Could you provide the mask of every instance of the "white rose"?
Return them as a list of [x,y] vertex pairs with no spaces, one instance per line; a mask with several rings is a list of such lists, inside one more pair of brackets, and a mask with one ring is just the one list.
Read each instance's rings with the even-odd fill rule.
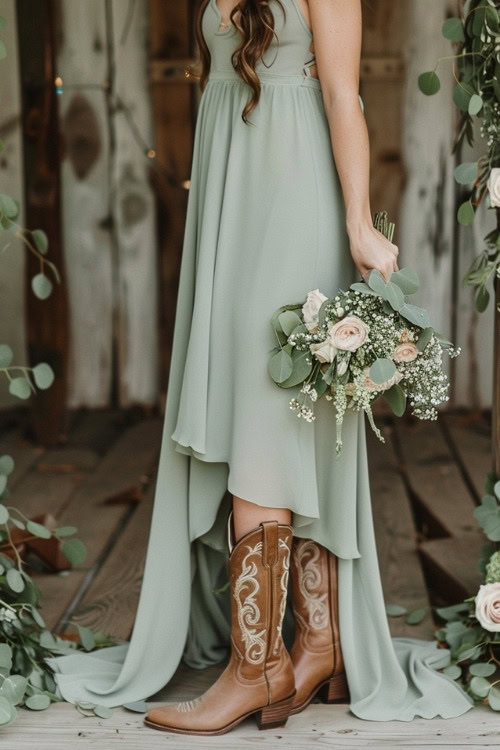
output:
[[392,359],[397,362],[401,362],[405,363],[410,362],[417,358],[419,352],[417,346],[411,342],[407,342],[398,345],[394,350],[392,354]]
[[302,308],[302,312],[305,325],[309,331],[313,331],[317,329],[319,325],[319,320],[318,316],[319,310],[323,302],[328,298],[319,291],[319,288],[308,293],[306,301]]
[[333,344],[337,349],[354,352],[363,344],[369,332],[369,327],[360,319],[356,316],[352,315],[346,317],[338,322],[330,329],[329,336]]
[[489,191],[490,197],[490,202],[492,207],[500,207],[500,168],[492,168],[490,175],[487,185]]
[[364,377],[363,380],[363,386],[366,390],[373,391],[383,391],[387,390],[400,381],[403,377],[402,373],[397,370],[393,376],[382,384],[376,384],[371,378],[369,372],[370,368],[368,367],[363,370]]
[[330,337],[328,337],[325,341],[311,344],[310,349],[311,353],[322,363],[331,363],[335,357],[338,349],[334,346]]
[[491,632],[500,632],[500,583],[482,584],[475,598],[475,616],[483,628]]

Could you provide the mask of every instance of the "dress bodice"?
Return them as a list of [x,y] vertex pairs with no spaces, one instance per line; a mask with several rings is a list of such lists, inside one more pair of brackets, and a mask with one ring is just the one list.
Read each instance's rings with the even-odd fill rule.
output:
[[[314,55],[310,50],[312,35],[297,0],[281,0],[282,8],[277,0],[270,0],[269,4],[274,16],[275,36],[263,59],[256,66],[257,74],[268,72],[280,76],[309,76],[310,68],[314,61]],[[216,0],[210,0],[206,8],[202,21],[202,30],[211,55],[211,72],[218,73],[233,71],[231,57],[239,42],[241,36],[233,24],[227,30],[219,30],[222,18]]]

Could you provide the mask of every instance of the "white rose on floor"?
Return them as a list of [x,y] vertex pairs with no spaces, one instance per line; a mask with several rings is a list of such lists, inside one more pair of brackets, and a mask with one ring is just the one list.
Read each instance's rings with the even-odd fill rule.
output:
[[366,367],[363,372],[364,376],[362,384],[365,389],[371,391],[383,391],[387,390],[399,382],[402,378],[403,374],[397,370],[393,376],[388,380],[381,384],[376,384],[371,378],[369,373],[370,369],[369,367]]
[[482,584],[475,598],[475,616],[483,628],[491,632],[500,632],[500,583]]
[[330,337],[328,337],[325,341],[311,344],[310,349],[311,353],[322,363],[331,363],[335,357],[337,353],[337,348],[334,346]]
[[309,331],[313,331],[319,327],[319,320],[318,316],[319,310],[323,302],[328,298],[319,291],[319,288],[308,293],[306,301],[302,308],[302,312],[305,325]]
[[329,336],[337,349],[353,352],[357,350],[364,342],[369,332],[369,327],[360,319],[356,316],[352,315],[346,317],[338,322],[330,329]]
[[392,359],[397,362],[401,362],[405,363],[410,362],[417,358],[418,354],[418,349],[416,345],[411,342],[407,342],[398,345],[394,350],[392,354]]
[[490,200],[491,206],[496,207],[500,207],[500,168],[492,168],[490,175],[487,185],[490,196]]

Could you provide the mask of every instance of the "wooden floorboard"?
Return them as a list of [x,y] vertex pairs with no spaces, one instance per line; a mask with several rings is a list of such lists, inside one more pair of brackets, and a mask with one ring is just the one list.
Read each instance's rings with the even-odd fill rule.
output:
[[486,478],[492,467],[491,434],[489,420],[482,414],[477,415],[461,414],[443,414],[441,424],[445,428],[448,438],[452,443],[462,468],[475,491],[477,500],[481,498],[484,494]]
[[41,712],[20,711],[17,723],[2,731],[2,741],[9,750],[65,750],[72,746],[85,750],[118,748],[122,750],[155,749],[183,750],[203,748],[250,748],[254,747],[289,748],[296,750],[310,750],[314,747],[353,750],[404,748],[415,750],[429,750],[433,748],[480,750],[486,747],[498,747],[500,743],[500,728],[497,714],[484,707],[477,707],[458,717],[451,719],[435,718],[431,720],[417,718],[412,721],[365,721],[353,715],[346,706],[313,704],[299,714],[290,717],[285,728],[259,731],[252,716],[228,733],[219,737],[185,736],[154,730],[143,724],[143,714],[133,713],[122,708],[114,709],[111,719],[85,718],[72,705],[61,703]]
[[85,563],[64,577],[47,574],[37,576],[37,582],[44,595],[44,606],[43,613],[49,627],[54,627],[79,595],[79,590],[100,561],[101,557],[130,514],[130,501],[115,503],[106,502],[109,498],[126,491],[139,491],[142,484],[148,482],[154,468],[160,445],[161,419],[145,420],[130,428],[110,449],[94,472],[76,489],[65,509],[58,519],[61,525],[75,525],[78,529],[78,536],[85,542],[88,552]]
[[[386,441],[383,445],[371,430],[367,429],[367,439],[373,514],[378,556],[385,601],[405,606],[409,611],[423,607],[429,607],[429,599],[417,547],[417,535],[409,499],[400,473],[397,459],[392,444],[392,427],[387,425],[383,432]],[[406,624],[406,617],[388,617],[392,636],[408,636],[432,638],[434,627],[429,609],[424,619],[417,625]],[[400,574],[404,569],[404,577]]]
[[402,468],[405,472],[421,517],[423,527],[428,536],[459,536],[475,531],[477,525],[472,515],[475,505],[469,489],[436,422],[423,422],[416,420],[407,424],[395,419],[396,437],[403,462]]

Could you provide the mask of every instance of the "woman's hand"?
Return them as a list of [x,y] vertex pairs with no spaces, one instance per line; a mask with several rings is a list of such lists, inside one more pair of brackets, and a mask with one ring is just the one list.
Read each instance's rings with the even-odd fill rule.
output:
[[355,236],[350,235],[350,244],[351,254],[355,264],[363,279],[370,270],[375,269],[379,270],[387,282],[392,272],[398,270],[397,260],[399,251],[397,246],[391,242],[378,230],[373,226],[368,226],[357,232]]

